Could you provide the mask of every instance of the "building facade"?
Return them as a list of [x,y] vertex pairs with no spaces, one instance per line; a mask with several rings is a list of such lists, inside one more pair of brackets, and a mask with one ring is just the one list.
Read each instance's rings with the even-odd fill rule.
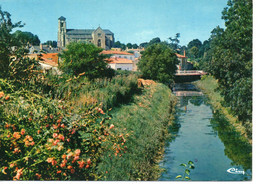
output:
[[110,30],[99,27],[96,29],[67,29],[66,26],[66,18],[62,16],[58,19],[58,39],[57,43],[58,47],[66,47],[69,43],[74,42],[93,43],[93,44],[106,50],[111,49],[114,43],[114,35]]

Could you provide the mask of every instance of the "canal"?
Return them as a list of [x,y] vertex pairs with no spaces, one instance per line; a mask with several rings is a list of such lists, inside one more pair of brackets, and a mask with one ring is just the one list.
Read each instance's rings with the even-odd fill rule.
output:
[[195,164],[195,169],[191,170],[190,175],[191,181],[236,181],[251,180],[252,156],[252,146],[238,134],[222,115],[212,109],[208,102],[208,98],[192,84],[177,84],[174,88],[174,92],[179,99],[179,102],[177,106],[176,119],[174,124],[170,129],[171,137],[166,144],[164,157],[159,166],[165,170],[159,179],[159,181],[166,181],[181,180],[176,178],[177,175],[183,175],[185,168],[179,165],[191,161]]

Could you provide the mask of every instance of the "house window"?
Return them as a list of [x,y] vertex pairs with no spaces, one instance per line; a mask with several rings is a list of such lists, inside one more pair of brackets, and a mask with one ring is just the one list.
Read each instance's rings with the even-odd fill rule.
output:
[[101,39],[98,39],[98,45],[96,46],[101,47]]
[[125,59],[128,59],[126,58],[128,57],[124,56]]
[[101,37],[101,33],[98,33],[98,37]]
[[121,70],[121,68],[117,68],[117,70]]

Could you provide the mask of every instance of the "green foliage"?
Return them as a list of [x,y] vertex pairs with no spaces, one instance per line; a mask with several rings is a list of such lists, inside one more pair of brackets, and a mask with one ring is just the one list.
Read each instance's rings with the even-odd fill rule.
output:
[[173,49],[177,51],[178,49],[179,51],[180,46],[179,45],[179,41],[180,33],[176,33],[175,38],[169,37],[168,39],[172,42],[168,45]]
[[212,56],[210,64],[210,71],[218,81],[221,91],[227,106],[230,106],[235,115],[237,115],[239,119],[244,122],[252,120],[252,0],[228,0],[228,7],[224,9],[222,18],[225,20],[226,29],[222,32],[218,33],[213,39],[211,43],[212,51]]
[[177,70],[176,64],[179,62],[173,50],[169,48],[166,44],[154,44],[150,46],[144,51],[144,52],[140,61],[138,65],[139,70],[141,71],[144,78],[148,78],[154,80],[167,84],[173,83],[175,71]]
[[[133,101],[129,104],[120,107],[111,112],[112,118],[111,122],[116,126],[113,130],[119,134],[123,141],[123,143],[114,145],[114,148],[105,152],[102,158],[102,165],[101,163],[98,170],[103,176],[102,180],[109,180],[107,181],[116,180],[140,180],[144,181],[149,180],[157,180],[160,175],[160,170],[158,166],[159,159],[158,158],[162,152],[163,144],[168,137],[167,130],[168,126],[172,124],[173,109],[174,105],[171,106],[176,100],[167,86],[160,84],[156,84],[144,89],[142,95],[135,96]],[[126,152],[122,151],[121,148],[125,148]],[[126,131],[130,132],[127,134],[123,133]]]
[[120,42],[121,41],[116,41],[113,46],[115,48],[122,48],[120,49],[125,50],[126,49],[126,45],[125,44]]
[[57,47],[57,41],[53,41],[49,40],[47,42],[43,43],[43,45],[47,45],[55,48]]
[[106,77],[112,77],[113,75],[113,71],[107,67],[107,62],[106,64],[105,59],[107,59],[107,56],[99,53],[103,50],[99,48],[92,44],[80,43],[72,42],[67,46],[67,50],[64,50],[60,56],[63,60],[60,64],[59,67],[63,72],[76,75],[85,72],[86,76],[90,79]]
[[34,33],[29,32],[25,32],[18,30],[14,33],[13,32],[13,36],[22,43],[22,45],[30,44],[33,45],[40,45],[40,41],[37,35],[32,34]]
[[191,161],[190,161],[186,164],[183,163],[179,165],[185,168],[183,175],[180,175],[176,176],[176,179],[189,180],[191,180],[191,178],[189,177],[191,169],[190,171],[191,168],[192,170],[195,169],[194,163]]
[[109,116],[106,115],[101,108],[94,106],[72,110],[70,104],[65,101],[52,100],[25,90],[6,94],[6,90],[1,92],[0,103],[1,103],[0,112],[0,119],[1,129],[0,144],[1,148],[0,153],[1,156],[0,161],[0,178],[6,180],[95,180],[100,177],[96,174],[96,167],[100,161],[100,157],[103,151],[107,146],[102,144],[104,139],[113,143],[118,143],[118,139],[113,138],[117,136],[110,132],[111,127],[108,123]]
[[[196,81],[195,83],[199,88],[203,90],[203,92],[207,94],[207,95],[210,100],[210,102],[213,107],[215,111],[219,111],[219,113],[224,115],[227,120],[231,123],[234,128],[235,126],[236,131],[240,132],[244,137],[247,137],[249,143],[252,138],[252,124],[251,122],[247,122],[243,124],[239,122],[237,117],[234,117],[231,112],[230,107],[224,107],[223,104],[224,99],[222,95],[220,93],[219,85],[216,79],[215,80],[213,76],[207,76],[205,75],[200,81]],[[243,89],[246,89],[246,86],[242,86],[244,87],[241,87],[241,95],[243,95]],[[236,98],[235,96],[234,99]]]
[[24,47],[23,41],[20,37],[16,37],[15,34],[11,34],[11,31],[15,28],[22,27],[21,22],[13,24],[11,20],[11,15],[7,12],[0,10],[0,16],[1,14],[0,23],[0,72],[0,78],[4,78],[10,80],[17,87],[28,82],[38,71],[37,70],[38,62],[25,57],[27,51]]
[[8,76],[9,67],[10,59],[10,55],[13,55],[12,47],[17,45],[17,41],[14,38],[11,33],[13,29],[18,27],[22,27],[22,26],[21,22],[20,22],[13,24],[11,20],[11,16],[10,13],[1,10],[1,6],[0,8],[0,72],[0,77],[4,77]]

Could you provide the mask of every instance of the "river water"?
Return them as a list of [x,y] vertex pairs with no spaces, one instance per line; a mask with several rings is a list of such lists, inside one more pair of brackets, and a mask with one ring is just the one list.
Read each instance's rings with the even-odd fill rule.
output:
[[[195,169],[191,170],[190,175],[191,181],[236,181],[251,180],[252,156],[252,147],[237,133],[234,130],[223,116],[217,112],[213,113],[213,110],[209,104],[205,95],[201,92],[192,84],[177,84],[174,89],[174,93],[179,97],[179,102],[177,106],[176,119],[174,125],[170,128],[171,136],[166,145],[164,157],[160,165],[160,166],[165,169],[158,181],[166,181],[181,180],[176,178],[177,175],[183,175],[185,168],[179,165],[191,161],[195,164]],[[236,170],[233,173],[232,170]]]

